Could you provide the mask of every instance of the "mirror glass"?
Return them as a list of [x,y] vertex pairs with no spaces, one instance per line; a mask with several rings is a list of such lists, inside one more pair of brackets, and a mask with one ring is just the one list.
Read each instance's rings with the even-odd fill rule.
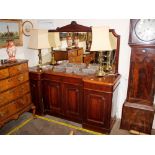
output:
[[[81,48],[83,48],[83,53],[85,54],[89,54],[87,53],[94,52],[90,50],[92,39],[92,32],[59,32],[59,36],[60,42],[59,51],[66,51],[66,49]],[[109,32],[109,37],[112,49],[111,51],[104,51],[103,54],[103,65],[104,71],[108,72],[110,71],[114,73],[115,73],[116,69],[115,71],[116,56],[117,42],[117,37],[114,36],[112,32]],[[99,53],[98,51],[94,51],[95,52],[95,60],[92,62],[98,63],[98,57]],[[54,48],[55,50],[58,48]]]
[[[73,48],[76,46],[76,42],[77,42],[77,46],[84,49],[85,51],[89,51],[91,45],[92,37],[92,33],[90,32],[60,32],[59,34],[61,43],[61,47],[59,48],[64,49],[66,49],[68,46],[67,41],[68,43],[68,40],[69,38],[72,45],[72,49]],[[112,48],[112,49],[116,49],[117,47],[117,38],[111,33],[113,32],[109,32],[109,36]]]
[[61,47],[59,48],[64,49],[69,48],[73,48],[77,47],[85,49],[84,50],[84,54],[87,51],[89,51],[91,43],[91,32],[60,32],[59,35],[60,35]]

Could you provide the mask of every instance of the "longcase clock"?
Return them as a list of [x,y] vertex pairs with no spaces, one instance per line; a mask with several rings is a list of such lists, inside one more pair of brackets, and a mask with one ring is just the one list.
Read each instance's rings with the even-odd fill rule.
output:
[[154,109],[153,104],[155,92],[155,19],[131,19],[130,22],[129,47],[130,45],[131,49],[130,70],[129,76],[129,80],[127,98],[124,104],[123,105],[122,113],[121,124],[120,128],[128,130],[134,130],[145,133],[150,134],[151,134],[151,132],[154,116]]

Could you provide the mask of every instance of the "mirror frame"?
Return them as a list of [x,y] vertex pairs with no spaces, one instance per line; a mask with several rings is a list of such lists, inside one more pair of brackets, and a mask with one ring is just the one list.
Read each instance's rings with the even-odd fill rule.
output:
[[[48,32],[92,32],[92,31],[91,27],[88,27],[83,25],[77,24],[77,23],[76,21],[72,21],[71,24],[66,25],[61,27],[58,27],[54,30],[50,29],[52,30],[48,30]],[[115,73],[118,73],[118,67],[119,57],[120,41],[120,35],[118,35],[115,31],[115,29],[109,29],[109,32],[113,32],[112,33],[117,39],[117,46],[115,52],[116,52],[114,64],[115,64]]]

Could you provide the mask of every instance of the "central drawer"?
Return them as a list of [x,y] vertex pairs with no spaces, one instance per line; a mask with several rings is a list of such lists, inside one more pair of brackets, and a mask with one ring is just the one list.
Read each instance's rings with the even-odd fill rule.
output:
[[28,71],[28,67],[27,63],[24,63],[22,64],[10,67],[9,68],[9,72],[10,76],[12,76],[22,73],[26,71]]
[[23,84],[18,86],[19,87],[16,87],[0,94],[0,107],[11,101],[12,101],[20,97],[21,96],[22,96],[27,93],[31,91],[30,90],[29,82],[27,82]]
[[18,75],[7,79],[3,80],[0,81],[0,92],[1,92],[14,87],[23,83],[29,80],[29,74],[30,73],[26,72],[22,74],[20,74]]

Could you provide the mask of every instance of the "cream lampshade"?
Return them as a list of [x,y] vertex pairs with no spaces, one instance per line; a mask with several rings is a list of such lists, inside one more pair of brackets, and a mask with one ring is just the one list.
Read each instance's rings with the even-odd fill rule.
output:
[[103,52],[106,51],[111,51],[112,49],[109,36],[109,27],[105,26],[101,26],[103,27],[92,27],[92,42],[91,46],[90,51],[98,51],[99,53],[98,62],[99,60],[99,69],[97,73],[97,76],[104,76],[105,74],[105,72],[104,72],[102,64],[103,64]]
[[54,55],[53,48],[55,48],[60,47],[61,43],[60,41],[59,32],[49,32],[48,34],[48,38],[51,49],[51,63],[52,65],[56,64],[56,61],[54,59]]
[[40,69],[42,65],[42,62],[41,49],[50,48],[49,42],[48,39],[48,30],[35,29],[31,29],[31,34],[29,42],[29,48],[34,49],[38,49],[39,53],[38,55],[39,57],[39,63],[38,65]]
[[109,27],[103,26],[101,27],[92,27],[92,42],[91,49],[89,50],[94,51],[107,51],[112,50],[112,49],[109,36]]
[[61,44],[59,34],[59,32],[49,32],[48,34],[48,38],[50,46],[54,48],[56,48],[60,46]]

